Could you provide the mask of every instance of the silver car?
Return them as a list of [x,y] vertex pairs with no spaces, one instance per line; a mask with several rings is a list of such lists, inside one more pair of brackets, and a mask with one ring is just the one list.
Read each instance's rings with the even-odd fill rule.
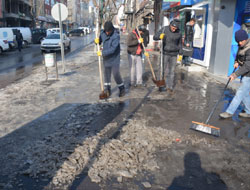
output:
[[[41,51],[44,52],[58,51],[61,50],[61,45],[60,34],[56,33],[48,35],[42,42],[41,45]],[[63,37],[64,51],[65,49],[70,50],[71,48],[71,42],[70,38],[68,38],[64,33],[62,37]]]

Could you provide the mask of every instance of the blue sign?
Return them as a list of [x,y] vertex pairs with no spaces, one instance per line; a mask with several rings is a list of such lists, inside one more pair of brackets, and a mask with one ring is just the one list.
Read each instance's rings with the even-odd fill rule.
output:
[[181,5],[192,5],[200,2],[204,0],[181,0]]
[[163,2],[162,6],[162,10],[166,10],[170,8],[170,3],[168,2]]

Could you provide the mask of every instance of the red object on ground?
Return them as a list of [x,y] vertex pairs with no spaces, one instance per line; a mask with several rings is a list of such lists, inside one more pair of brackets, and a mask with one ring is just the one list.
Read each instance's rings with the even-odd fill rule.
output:
[[180,142],[180,139],[178,138],[176,138],[176,142]]

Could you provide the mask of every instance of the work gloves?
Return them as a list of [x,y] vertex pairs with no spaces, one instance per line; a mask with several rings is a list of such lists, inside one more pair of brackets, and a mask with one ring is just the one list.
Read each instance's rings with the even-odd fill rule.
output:
[[147,57],[149,57],[149,53],[147,52],[146,52],[143,54]]
[[143,38],[139,38],[138,41],[140,44],[144,42]]
[[163,40],[165,35],[166,34],[162,33],[160,35],[160,39]]
[[95,38],[95,42],[94,40],[95,44],[99,44],[100,41],[99,38]]
[[101,56],[102,55],[101,51],[97,51],[97,56]]

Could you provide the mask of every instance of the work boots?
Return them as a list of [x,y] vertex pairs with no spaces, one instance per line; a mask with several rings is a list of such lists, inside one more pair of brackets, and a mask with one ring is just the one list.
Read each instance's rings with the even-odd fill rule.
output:
[[109,85],[105,85],[105,90],[104,91],[107,95],[109,98],[111,95],[111,86]]
[[119,87],[119,97],[123,97],[125,94],[125,89],[124,85],[123,85]]

